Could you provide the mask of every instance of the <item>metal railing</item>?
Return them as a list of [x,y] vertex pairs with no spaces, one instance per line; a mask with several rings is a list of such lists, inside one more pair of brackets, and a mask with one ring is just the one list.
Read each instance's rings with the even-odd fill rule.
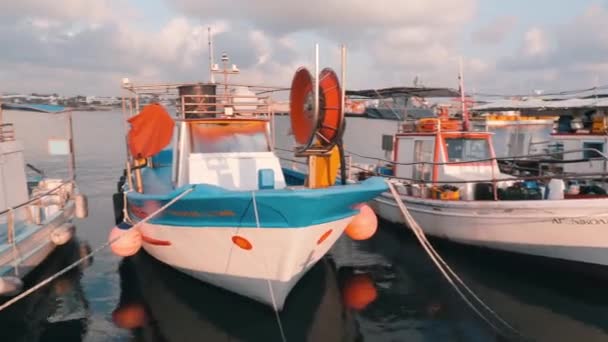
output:
[[14,212],[15,210],[23,208],[29,205],[35,204],[44,198],[55,194],[61,191],[64,187],[74,183],[71,181],[64,181],[59,185],[28,200],[20,204],[11,207],[4,210],[0,211],[0,218],[6,216],[9,218],[8,221],[9,222],[8,227],[9,231],[15,227],[11,227],[10,222],[11,218],[10,217]]
[[234,94],[222,94],[218,95],[183,95],[179,97],[178,116],[181,118],[188,118],[188,116],[216,117],[229,116],[243,116],[247,117],[260,116],[269,116],[271,112],[270,100],[270,96],[258,96]]
[[14,129],[13,124],[9,123],[3,123],[5,124],[0,124],[0,142],[11,141],[15,140],[15,133]]
[[[367,168],[356,165],[349,164],[349,175],[353,175],[362,174],[368,176],[379,176],[406,182],[403,185],[413,185],[422,187],[421,194],[426,187],[431,187],[444,184],[462,184],[493,183],[494,200],[498,200],[497,189],[497,184],[506,182],[529,181],[547,181],[551,179],[555,179],[579,181],[601,181],[605,188],[608,175],[608,157],[605,153],[593,148],[581,148],[583,149],[568,150],[561,152],[564,154],[581,153],[590,150],[601,157],[581,160],[555,160],[557,159],[538,160],[541,170],[544,170],[541,164],[588,163],[592,161],[603,161],[602,172],[559,172],[561,173],[548,172],[544,175],[542,171],[538,175],[522,174],[516,175],[508,173],[508,177],[498,178],[494,170],[494,165],[492,165],[492,177],[485,179],[434,181],[411,177],[401,177],[393,175],[387,175],[378,173],[375,168]],[[524,156],[519,156],[481,159],[458,162],[420,162],[400,163],[380,158],[364,156],[349,151],[349,155],[354,155],[360,158],[385,162],[388,165],[396,166],[441,165],[454,165],[475,163],[492,161],[497,162],[503,160],[529,160],[530,156],[539,157],[553,157],[555,153],[547,153]],[[354,173],[352,169],[360,171]]]

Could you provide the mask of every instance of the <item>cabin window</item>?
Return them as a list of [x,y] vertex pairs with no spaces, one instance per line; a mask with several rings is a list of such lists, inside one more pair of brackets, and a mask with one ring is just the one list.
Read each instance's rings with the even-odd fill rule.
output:
[[246,152],[266,152],[270,151],[270,147],[267,134],[266,123],[262,121],[239,121],[235,122],[195,122],[190,124],[191,132],[191,153],[223,153]]
[[[594,142],[584,142],[583,145],[583,149],[593,149],[598,150],[598,151],[603,153],[604,149],[604,143]],[[583,153],[583,158],[586,159],[599,158],[603,158],[602,155],[593,150],[584,150]]]
[[489,143],[487,139],[456,138],[446,138],[445,143],[447,148],[448,160],[450,162],[472,162],[491,158]]
[[431,181],[432,166],[433,158],[434,140],[419,140],[415,141],[414,148],[414,162],[419,164],[415,164],[413,170],[413,179],[420,180]]

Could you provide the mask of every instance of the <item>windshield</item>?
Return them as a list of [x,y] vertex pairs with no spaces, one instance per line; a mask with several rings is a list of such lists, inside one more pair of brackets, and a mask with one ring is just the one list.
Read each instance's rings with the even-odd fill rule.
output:
[[446,138],[445,141],[448,157],[448,162],[457,162],[476,161],[491,158],[488,140],[484,139],[458,138]]
[[267,136],[266,127],[266,122],[262,121],[253,121],[249,122],[238,121],[236,122],[201,122],[191,123],[191,153],[221,153],[244,152],[269,152],[270,148]]

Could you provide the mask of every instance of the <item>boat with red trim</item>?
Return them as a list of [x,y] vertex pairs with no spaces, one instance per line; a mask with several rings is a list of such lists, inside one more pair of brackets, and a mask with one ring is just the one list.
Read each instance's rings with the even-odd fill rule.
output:
[[[393,156],[388,168],[384,167],[380,171],[390,179],[411,215],[426,234],[465,244],[586,264],[608,265],[608,236],[605,231],[608,224],[608,198],[604,185],[596,180],[605,178],[606,174],[590,173],[558,173],[547,171],[538,175],[514,175],[502,173],[497,162],[492,140],[492,133],[467,130],[466,121],[445,116],[404,122],[392,142]],[[372,208],[385,220],[405,224],[401,210],[391,192],[385,192],[371,203]]]
[[[125,80],[123,87],[128,93],[123,106],[131,126],[127,136],[128,154],[126,174],[115,199],[118,221],[125,221],[113,230],[110,239],[121,234],[131,235],[113,243],[112,248],[118,255],[127,256],[136,252],[140,246],[153,257],[189,275],[214,285],[281,309],[292,288],[305,273],[324,256],[346,229],[355,232],[355,238],[369,237],[375,231],[373,211],[361,206],[387,189],[385,181],[378,177],[355,183],[337,179],[338,170],[345,171],[340,145],[343,132],[343,94],[336,74],[330,69],[323,69],[316,78],[302,67],[293,79],[291,90],[291,110],[292,130],[298,143],[297,156],[307,158],[310,172],[305,174],[282,168],[278,157],[274,152],[274,118],[269,94],[278,90],[270,87],[241,86],[216,83],[136,85]],[[161,95],[177,97],[179,105],[174,116],[158,103],[140,107],[141,97]],[[222,72],[226,78],[233,71],[226,65]]]

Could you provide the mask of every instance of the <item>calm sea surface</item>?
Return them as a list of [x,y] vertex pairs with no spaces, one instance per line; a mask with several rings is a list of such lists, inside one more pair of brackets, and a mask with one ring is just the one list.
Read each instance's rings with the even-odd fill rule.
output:
[[[282,341],[274,313],[270,309],[187,277],[141,253],[131,258],[121,259],[104,250],[89,263],[66,274],[0,314],[0,341]],[[406,228],[382,223],[378,233],[371,240],[355,243],[343,237],[328,256],[309,272],[292,292],[280,317],[288,341],[507,341],[471,311],[442,278]],[[608,341],[608,281],[591,280],[506,255],[497,255],[481,250],[440,243],[439,251],[475,292],[494,310],[530,340],[545,341]],[[78,240],[57,250],[28,280],[30,286],[77,259],[89,248],[95,248],[106,241],[109,230],[114,224],[112,198],[124,161],[124,124],[120,112],[74,112],[74,122],[79,186],[89,199],[89,218],[77,221]],[[64,175],[67,162],[64,158],[46,156],[46,139],[64,135],[65,121],[61,116],[5,111],[5,121],[15,123],[17,137],[25,143],[27,160],[51,175]],[[349,118],[346,139],[347,149],[366,155],[381,157],[381,133],[392,134],[397,126],[395,122]],[[292,140],[287,135],[288,118],[278,118],[277,145],[289,149]]]

